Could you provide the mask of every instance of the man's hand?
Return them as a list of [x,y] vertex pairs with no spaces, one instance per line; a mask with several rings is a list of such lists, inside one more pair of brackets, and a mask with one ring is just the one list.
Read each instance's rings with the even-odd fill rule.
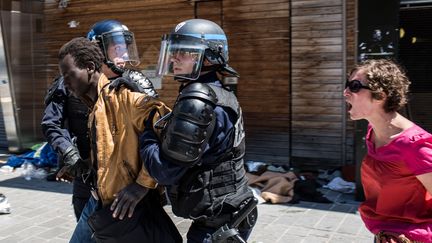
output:
[[88,161],[84,161],[80,156],[78,150],[74,147],[72,146],[67,149],[63,156],[64,165],[57,174],[57,178],[62,179],[69,180],[78,176],[89,173],[90,169],[90,162]]
[[129,219],[133,215],[135,207],[145,196],[148,192],[148,189],[134,182],[121,190],[121,191],[114,195],[116,197],[110,208],[113,213],[113,218],[119,217],[121,221],[127,213]]
[[68,173],[68,168],[65,166],[63,166],[56,174],[56,179],[57,181],[68,182],[70,183],[73,182],[74,179],[75,178]]
[[112,90],[119,91],[122,86],[123,86],[133,92],[135,92],[144,93],[144,89],[136,82],[129,78],[121,77],[120,77],[110,82],[109,89]]

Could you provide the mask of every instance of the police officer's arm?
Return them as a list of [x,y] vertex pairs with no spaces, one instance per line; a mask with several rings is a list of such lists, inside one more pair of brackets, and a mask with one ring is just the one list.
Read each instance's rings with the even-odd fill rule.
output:
[[217,97],[215,93],[208,85],[201,83],[191,83],[182,89],[175,105],[173,109],[172,116],[166,125],[161,140],[161,154],[166,158],[180,165],[191,167],[199,163],[210,138],[213,133],[216,120],[215,113],[215,109],[217,101]]
[[64,128],[65,116],[65,109],[67,97],[67,94],[62,81],[58,86],[52,87],[55,89],[50,91],[46,98],[46,105],[43,116],[41,124],[42,130],[48,142],[58,154],[62,155],[72,144],[72,140],[69,132]]
[[152,127],[151,122],[148,121],[145,123],[149,124],[141,135],[139,139],[140,153],[141,158],[150,175],[155,178],[158,183],[162,185],[175,185],[189,168],[177,165],[162,157],[160,151],[160,143],[155,131],[154,131]]
[[121,87],[124,87],[128,89],[133,92],[145,93],[146,94],[157,99],[158,95],[151,81],[140,72],[139,71],[131,70],[127,70],[123,73],[122,77],[120,77],[110,82],[109,89],[119,91]]
[[127,69],[123,74],[123,76],[129,77],[132,80],[139,85],[142,90],[141,92],[146,94],[152,97],[157,98],[158,96],[158,94],[154,88],[154,87],[151,81],[146,77],[145,77],[143,73],[135,70]]
[[[142,160],[150,175],[157,180],[158,183],[162,185],[176,185],[189,168],[189,167],[175,163],[162,155],[160,138],[158,137],[159,132],[157,129],[153,129],[149,120],[148,119],[146,128],[140,136],[139,144],[140,148],[140,155]],[[206,160],[213,161],[229,148],[230,144],[230,137],[233,131],[233,123],[231,122],[232,118],[220,107],[215,108],[216,121],[214,131],[205,148],[202,152],[207,154]],[[214,149],[213,153],[205,153],[210,149]]]
[[160,139],[157,138],[155,131],[146,126],[146,129],[140,137],[140,153],[145,165],[149,172],[160,184],[167,185],[171,185],[176,184],[188,169],[193,166],[200,163],[201,158],[208,148],[208,143],[215,129],[216,119],[215,113],[216,95],[208,86],[200,83],[194,83],[185,87],[181,92],[175,105],[171,116],[165,126],[164,130]]
[[71,136],[68,130],[64,128],[64,124],[67,118],[66,111],[65,111],[68,98],[68,93],[64,85],[62,76],[55,80],[46,97],[45,98],[45,102],[46,106],[42,120],[41,125],[44,134],[48,142],[62,159],[65,165],[56,175],[60,178],[64,176],[64,179],[69,180],[87,171],[89,167],[81,158],[78,150],[72,141]]

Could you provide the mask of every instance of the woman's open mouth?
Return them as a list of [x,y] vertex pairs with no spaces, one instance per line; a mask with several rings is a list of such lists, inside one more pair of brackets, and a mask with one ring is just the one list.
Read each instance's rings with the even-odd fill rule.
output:
[[352,108],[352,104],[351,104],[348,102],[346,102],[347,111],[350,111]]

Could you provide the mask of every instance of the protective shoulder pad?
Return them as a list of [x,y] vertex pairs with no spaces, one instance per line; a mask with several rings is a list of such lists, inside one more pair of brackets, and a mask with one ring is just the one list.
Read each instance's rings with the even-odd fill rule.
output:
[[244,140],[245,138],[245,131],[243,121],[242,111],[238,101],[236,97],[233,92],[225,89],[225,88],[213,85],[209,85],[217,95],[219,101],[218,101],[217,105],[226,108],[228,108],[234,112],[237,116],[236,121],[234,125],[233,142],[233,147],[236,148],[245,146]]
[[135,70],[127,69],[123,74],[124,77],[128,77],[139,85],[144,89],[144,93],[153,97],[158,97],[158,95],[151,81],[146,77],[145,77],[143,73]]
[[200,83],[192,83],[183,88],[183,89],[180,93],[178,100],[184,99],[191,98],[206,100],[214,104],[218,104],[218,99],[216,94],[210,86],[206,84]]
[[162,143],[161,147],[163,155],[172,161],[181,165],[188,166],[192,166],[198,163],[212,134],[216,120],[214,111],[217,101],[217,97],[213,90],[208,85],[200,83],[192,83],[183,89],[173,109],[171,118],[168,122],[163,132]]
[[59,76],[54,80],[48,89],[47,93],[45,96],[44,101],[45,105],[48,105],[55,97],[65,95],[63,96],[67,96],[67,93],[64,86],[64,81],[63,76]]
[[222,87],[220,87],[213,85],[209,85],[210,88],[214,91],[218,98],[217,106],[218,105],[224,107],[230,108],[232,110],[239,116],[240,111],[240,107],[238,101],[236,97],[232,91],[229,91]]

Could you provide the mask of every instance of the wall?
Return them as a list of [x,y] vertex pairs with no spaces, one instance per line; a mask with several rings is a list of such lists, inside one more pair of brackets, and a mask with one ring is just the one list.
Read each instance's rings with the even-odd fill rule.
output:
[[[292,141],[292,163],[301,166],[336,166],[344,164],[346,160],[347,143],[346,136],[346,118],[345,103],[342,93],[346,76],[346,41],[347,37],[352,41],[352,32],[347,36],[346,27],[347,7],[352,9],[353,4],[346,5],[344,0],[330,0],[326,1],[312,0],[307,1],[301,0],[291,0],[292,10],[292,28],[291,32],[292,38]],[[353,47],[349,47],[350,55]]]
[[223,2],[224,28],[230,38],[230,50],[231,62],[241,75],[238,86],[238,97],[244,111],[247,139],[247,149],[246,160],[264,161],[272,163],[289,164],[289,111],[290,101],[289,97],[290,81],[290,29],[289,0],[284,0],[232,0]]

